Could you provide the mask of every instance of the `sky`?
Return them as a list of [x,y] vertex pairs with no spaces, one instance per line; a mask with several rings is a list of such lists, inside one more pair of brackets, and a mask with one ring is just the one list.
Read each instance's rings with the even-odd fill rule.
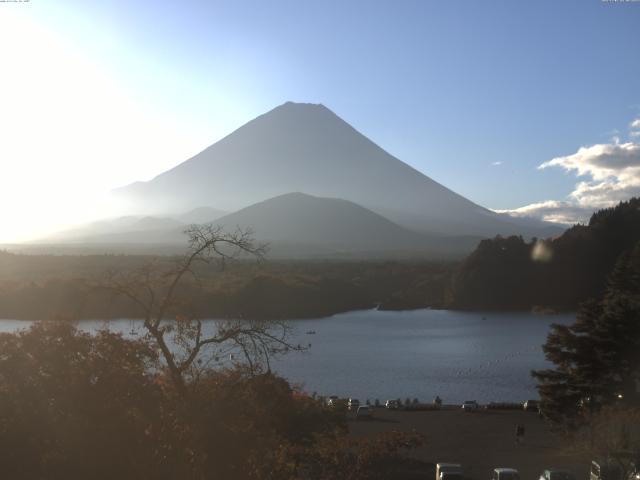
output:
[[477,203],[495,210],[565,222],[585,221],[592,211],[640,194],[640,1],[540,0],[530,2],[461,0],[448,2],[427,0],[325,1],[135,1],[26,0],[0,2],[0,202],[3,219],[0,242],[24,241],[70,225],[109,215],[117,207],[106,201],[109,190],[136,181],[147,180],[182,162],[255,117],[289,100],[324,104],[387,151],[437,181]]

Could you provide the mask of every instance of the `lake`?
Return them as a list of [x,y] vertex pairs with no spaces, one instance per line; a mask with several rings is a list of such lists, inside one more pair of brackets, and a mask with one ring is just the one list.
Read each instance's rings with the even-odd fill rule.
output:
[[[319,319],[290,321],[294,329],[293,343],[312,344],[308,351],[291,353],[272,362],[272,368],[309,393],[366,399],[417,398],[422,401],[430,401],[438,394],[445,403],[460,403],[465,400],[518,402],[538,397],[530,371],[548,367],[541,349],[552,323],[570,324],[575,320],[575,314],[551,315],[515,313],[466,312],[424,309],[409,311],[354,311]],[[128,334],[134,324],[141,325],[139,321],[116,320],[109,322],[109,328]],[[29,322],[0,319],[0,331],[12,331],[26,326]],[[82,321],[79,328],[90,331],[105,327],[104,321]]]

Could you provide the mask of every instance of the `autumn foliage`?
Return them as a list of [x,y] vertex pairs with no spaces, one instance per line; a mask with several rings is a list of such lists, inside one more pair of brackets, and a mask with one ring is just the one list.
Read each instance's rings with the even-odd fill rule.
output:
[[401,467],[402,451],[416,447],[420,438],[406,434],[359,440],[348,436],[344,414],[329,409],[312,398],[294,391],[284,379],[267,372],[258,374],[242,368],[221,371],[209,370],[190,380],[187,398],[176,390],[152,344],[144,338],[133,341],[105,330],[91,336],[64,322],[43,322],[18,333],[0,335],[0,466],[3,478],[22,479],[260,479],[382,478],[381,474]]

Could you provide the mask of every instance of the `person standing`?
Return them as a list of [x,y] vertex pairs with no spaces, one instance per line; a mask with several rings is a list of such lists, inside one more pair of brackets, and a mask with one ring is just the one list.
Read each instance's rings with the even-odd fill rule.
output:
[[524,425],[520,424],[516,424],[515,439],[515,443],[518,445],[522,444],[524,439],[525,429]]

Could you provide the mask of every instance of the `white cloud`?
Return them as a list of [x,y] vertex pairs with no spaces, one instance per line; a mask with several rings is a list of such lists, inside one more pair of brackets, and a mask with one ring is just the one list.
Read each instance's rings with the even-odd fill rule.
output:
[[632,142],[622,143],[598,144],[588,147],[582,147],[574,154],[567,156],[555,158],[542,164],[537,168],[542,169],[558,166],[568,171],[576,171],[578,176],[588,175],[597,181],[619,176],[630,172],[626,170],[640,168],[640,145]]
[[585,223],[589,218],[594,209],[582,207],[566,201],[548,200],[541,202],[535,203],[515,209],[507,210],[494,210],[499,213],[505,213],[515,217],[527,217],[540,219],[545,221],[563,224]]
[[630,125],[630,129],[634,130],[636,129],[640,129],[640,118],[637,118],[632,121]]
[[578,176],[589,176],[592,180],[579,182],[569,196],[573,203],[581,207],[594,209],[612,206],[622,200],[626,200],[630,197],[640,195],[640,144],[628,142],[624,143],[601,144],[580,148],[575,154],[563,157],[558,157],[542,164],[539,168],[543,169],[555,166],[560,167],[568,171],[576,172]]
[[496,161],[491,163],[491,166],[500,166],[504,163],[501,161]]
[[[574,154],[555,158],[540,165],[539,169],[559,167],[569,172],[573,172],[579,177],[588,177],[588,179],[578,182],[565,201],[549,200],[510,210],[499,210],[499,212],[518,217],[532,217],[553,222],[569,224],[588,221],[591,213],[598,209],[609,207],[635,196],[640,196],[640,144],[632,141],[621,143],[618,138],[614,138],[611,143],[582,147]],[[640,128],[640,119],[636,119],[630,124],[630,128]],[[640,131],[630,131],[630,137],[640,136]]]

